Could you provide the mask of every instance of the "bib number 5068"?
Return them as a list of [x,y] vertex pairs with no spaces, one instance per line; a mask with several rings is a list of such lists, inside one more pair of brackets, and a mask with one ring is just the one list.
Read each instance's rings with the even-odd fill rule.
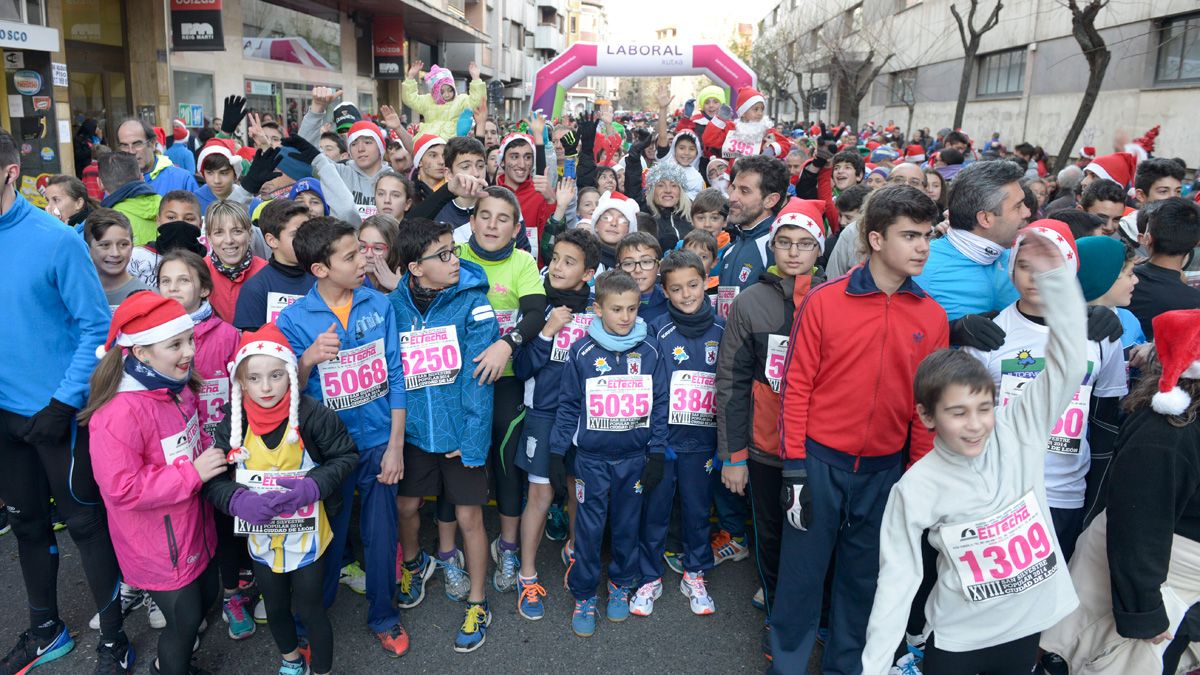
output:
[[589,415],[593,417],[626,418],[646,417],[650,410],[650,394],[646,392],[637,392],[635,393],[594,393],[590,395],[588,402]]
[[324,373],[322,383],[326,397],[336,397],[343,394],[351,394],[387,380],[388,376],[385,362],[381,359],[376,359],[371,362],[363,365],[356,369],[335,370]]
[[1037,561],[1046,558],[1052,551],[1052,544],[1048,535],[1041,523],[1034,523],[1024,535],[1019,534],[1011,538],[1006,546],[995,545],[984,548],[981,556],[987,560],[981,562],[973,550],[968,550],[957,559],[968,565],[976,583],[982,583],[984,579],[984,566],[989,576],[996,580],[1006,579]]

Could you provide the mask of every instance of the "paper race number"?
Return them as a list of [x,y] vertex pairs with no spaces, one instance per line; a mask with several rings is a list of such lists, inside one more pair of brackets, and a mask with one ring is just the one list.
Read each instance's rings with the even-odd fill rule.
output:
[[557,362],[565,362],[570,348],[577,340],[585,335],[589,326],[594,318],[593,314],[575,313],[571,322],[564,326],[555,337],[551,352],[551,360]]
[[789,336],[771,334],[768,339],[768,346],[764,370],[764,374],[774,393],[779,393],[785,363],[789,344]]
[[754,155],[760,154],[761,142],[735,137],[733,133],[729,133],[726,137],[722,147],[722,156],[725,158],[731,158]]
[[496,310],[495,313],[499,326],[500,335],[503,336],[513,331],[517,323],[518,310]]
[[454,382],[461,368],[461,352],[457,336],[456,326],[449,325],[441,327],[400,333],[401,352],[406,389],[411,390],[447,384]]
[[206,379],[202,381],[199,393],[200,403],[205,414],[206,420],[204,427],[205,432],[211,436],[216,426],[225,417],[219,409],[229,400],[230,384],[229,378],[218,378],[214,379]]
[[197,415],[193,414],[189,419],[183,430],[166,438],[161,439],[160,443],[166,464],[176,466],[186,463],[190,463],[200,452],[200,428]]
[[739,286],[723,286],[718,286],[716,297],[716,307],[717,313],[720,318],[728,318],[731,306],[734,300],[741,290]]
[[267,292],[266,315],[266,321],[269,323],[274,323],[282,311],[303,296],[274,292]]
[[677,370],[672,373],[670,385],[671,395],[671,403],[669,411],[669,424],[709,427],[716,427],[715,406],[715,374],[701,371],[687,370]]
[[339,351],[338,358],[319,364],[318,371],[325,405],[334,410],[343,410],[360,406],[386,395],[389,390],[388,372],[383,339],[379,339],[355,348]]
[[636,428],[649,428],[649,416],[652,404],[652,394],[651,377],[647,375],[613,375],[609,376],[588,378],[585,385],[587,429],[599,431],[627,431]]
[[[293,514],[280,514],[264,525],[253,525],[239,518],[234,517],[234,533],[238,535],[260,534],[265,535],[277,535],[317,533],[319,524],[320,510],[315,503],[302,507]],[[283,471],[261,471],[238,468],[236,472],[236,481],[258,494],[286,490],[277,483],[283,479],[304,478],[307,474],[307,470]]]
[[[1090,396],[1092,389],[1091,384],[1082,384],[1064,413],[1058,419],[1052,431],[1047,450],[1052,453],[1063,455],[1078,456],[1081,452],[1084,433],[1090,409]],[[1023,362],[1019,359],[1003,359],[1001,365],[1000,402],[1004,407],[1020,395],[1044,369],[1043,360],[1030,358]],[[1089,371],[1084,382],[1089,382],[1092,375],[1092,362],[1089,360]]]

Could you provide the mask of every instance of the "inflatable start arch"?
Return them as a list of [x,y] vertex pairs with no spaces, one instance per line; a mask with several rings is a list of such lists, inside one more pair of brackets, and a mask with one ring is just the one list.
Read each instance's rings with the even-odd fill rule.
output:
[[753,71],[736,56],[723,46],[716,44],[683,45],[677,44],[576,43],[538,71],[536,76],[532,110],[541,110],[552,119],[561,115],[566,90],[587,76],[672,76],[705,74],[734,93],[740,86],[755,86],[757,79]]

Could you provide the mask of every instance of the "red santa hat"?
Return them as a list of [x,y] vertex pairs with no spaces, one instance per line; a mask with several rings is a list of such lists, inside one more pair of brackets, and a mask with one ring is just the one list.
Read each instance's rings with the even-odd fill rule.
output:
[[1132,153],[1124,152],[1119,152],[1095,158],[1085,169],[1085,172],[1091,172],[1100,178],[1112,180],[1127,189],[1134,175],[1136,164],[1136,158]]
[[351,125],[346,140],[348,146],[352,145],[355,140],[362,137],[368,137],[375,141],[379,149],[382,158],[385,154],[386,142],[382,131],[375,123],[365,120],[360,120]]
[[172,131],[175,142],[182,142],[187,140],[190,134],[184,121],[178,117],[173,120]]
[[1034,222],[1019,232],[1011,251],[1009,262],[1009,273],[1011,277],[1015,272],[1019,249],[1025,238],[1031,234],[1039,235],[1047,239],[1054,244],[1062,256],[1072,274],[1077,274],[1079,267],[1079,255],[1074,237],[1067,224],[1061,221],[1049,219],[1041,219]]
[[97,358],[101,358],[113,347],[149,346],[168,339],[193,328],[194,324],[184,307],[178,301],[161,296],[151,291],[139,291],[127,297],[114,312],[106,341],[95,350]]
[[213,138],[206,142],[198,154],[196,164],[198,171],[203,171],[204,162],[209,157],[215,155],[225,157],[236,173],[241,163],[241,155],[235,154],[234,143],[231,139]]
[[234,361],[227,369],[231,375],[230,418],[231,425],[230,438],[231,450],[226,457],[229,462],[244,460],[248,454],[242,444],[244,440],[242,412],[242,391],[236,373],[238,367],[249,357],[258,355],[271,356],[283,362],[290,379],[290,392],[287,443],[300,442],[298,409],[301,396],[298,383],[298,361],[287,339],[274,323],[266,323],[257,331],[243,333]]
[[593,213],[593,223],[597,222],[603,213],[611,209],[615,209],[625,216],[629,222],[629,232],[637,231],[637,215],[639,211],[639,207],[636,201],[619,192],[605,192],[601,196]]
[[433,134],[423,134],[414,141],[413,164],[414,176],[419,169],[421,161],[425,153],[431,148],[438,145],[445,145],[447,141],[443,138]]
[[1090,160],[1095,158],[1096,154],[1096,148],[1093,146],[1083,146],[1079,152],[1081,158]]
[[1192,400],[1186,391],[1179,386],[1179,379],[1200,379],[1200,310],[1174,310],[1157,315],[1152,321],[1158,358],[1162,366],[1157,393],[1152,397],[1151,406],[1158,413],[1171,416],[1183,415],[1192,404]]
[[161,127],[155,126],[153,129],[156,138],[157,146],[164,149],[166,141],[166,134],[165,130]]
[[922,146],[915,144],[911,144],[905,149],[904,156],[904,161],[915,163],[920,163],[926,161],[925,151]]
[[510,145],[519,142],[524,142],[529,144],[531,149],[536,147],[532,135],[525,133],[514,132],[507,135],[503,138],[499,147],[499,157],[503,159]]
[[1160,131],[1160,125],[1156,125],[1148,130],[1145,135],[1134,139],[1133,143],[1141,147],[1147,153],[1153,153],[1155,148],[1155,141]]
[[737,104],[736,113],[739,118],[745,115],[755,104],[760,103],[765,104],[765,100],[761,93],[753,87],[749,86],[742,86],[738,91],[736,101]]
[[823,221],[824,202],[819,200],[802,199],[793,197],[785,205],[771,225],[770,234],[772,238],[781,227],[798,227],[811,235],[817,240],[821,253],[824,253],[825,239]]

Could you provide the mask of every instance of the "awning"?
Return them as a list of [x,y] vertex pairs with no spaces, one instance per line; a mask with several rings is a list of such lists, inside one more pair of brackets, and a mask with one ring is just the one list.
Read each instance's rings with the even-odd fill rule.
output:
[[0,21],[0,48],[20,50],[24,49],[48,52],[58,52],[60,42],[58,29],[16,22]]

